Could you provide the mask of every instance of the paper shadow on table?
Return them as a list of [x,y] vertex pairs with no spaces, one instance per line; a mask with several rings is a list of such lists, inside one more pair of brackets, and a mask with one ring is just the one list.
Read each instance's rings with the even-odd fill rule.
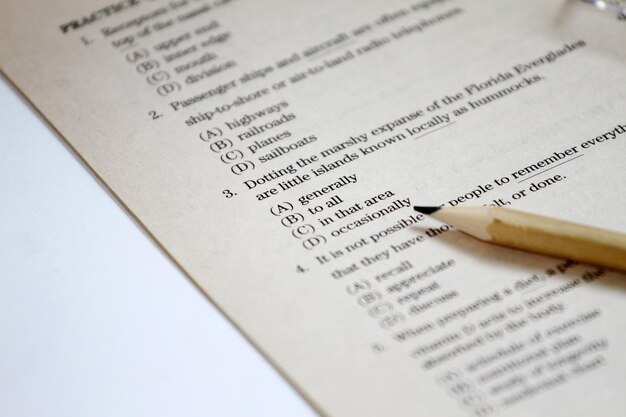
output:
[[[443,245],[486,264],[504,267],[521,273],[526,272],[529,279],[534,275],[545,278],[545,284],[549,284],[550,280],[563,284],[579,279],[582,281],[583,286],[592,285],[600,285],[612,287],[617,290],[626,292],[626,273],[584,263],[561,258],[527,252],[520,250],[500,246],[481,241],[456,230],[452,229],[427,240],[435,240]],[[410,230],[421,235],[427,236],[426,232],[431,228],[423,226],[411,226]],[[519,295],[526,295],[528,292],[522,291]],[[540,290],[539,285],[531,291]],[[556,272],[552,276],[548,270]],[[480,277],[471,277],[476,280]]]

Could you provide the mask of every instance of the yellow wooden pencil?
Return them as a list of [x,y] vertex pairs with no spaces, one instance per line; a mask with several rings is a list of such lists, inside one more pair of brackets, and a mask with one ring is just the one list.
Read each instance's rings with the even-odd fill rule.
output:
[[576,260],[626,271],[626,234],[619,233],[551,218],[500,207],[436,207],[414,206],[415,210],[451,225],[463,232],[483,241],[538,253]]

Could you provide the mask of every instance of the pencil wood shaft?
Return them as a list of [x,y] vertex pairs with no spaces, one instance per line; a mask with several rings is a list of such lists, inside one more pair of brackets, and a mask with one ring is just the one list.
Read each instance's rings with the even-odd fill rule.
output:
[[626,235],[606,230],[527,213],[511,209],[496,207],[461,207],[457,208],[442,208],[432,216],[480,239],[501,245],[554,256],[573,259],[617,269],[626,270]]

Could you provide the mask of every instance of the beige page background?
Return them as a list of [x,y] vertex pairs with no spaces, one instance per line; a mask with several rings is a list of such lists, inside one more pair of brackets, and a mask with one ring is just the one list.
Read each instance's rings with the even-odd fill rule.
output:
[[[428,371],[369,314],[345,290],[360,279],[369,280],[408,259],[418,271],[452,258],[456,266],[446,273],[445,284],[463,295],[459,299],[419,318],[434,319],[481,296],[554,268],[558,260],[485,246],[452,232],[430,239],[424,230],[440,225],[426,220],[360,250],[323,264],[316,259],[378,232],[413,214],[409,208],[335,238],[329,233],[340,225],[321,226],[297,198],[334,182],[344,175],[357,175],[358,181],[338,192],[348,207],[384,192],[418,204],[443,204],[488,183],[494,188],[469,204],[508,201],[531,181],[496,186],[493,181],[575,145],[584,156],[549,173],[565,177],[555,185],[515,201],[515,207],[625,231],[624,136],[583,150],[581,144],[626,123],[624,23],[586,7],[558,1],[441,1],[387,23],[374,24],[371,32],[356,36],[351,30],[421,2],[194,1],[190,2],[143,1],[129,9],[64,34],[60,25],[107,6],[99,1],[3,1],[0,7],[0,68],[162,247],[323,415],[335,416],[479,415],[480,409],[465,406],[439,382],[444,370]],[[490,415],[524,415],[583,416],[602,410],[602,416],[619,415],[626,403],[620,391],[626,364],[621,353],[626,345],[622,321],[625,297],[621,274],[604,271],[601,280],[569,292],[563,307],[570,318],[596,307],[603,309],[600,320],[580,331],[585,340],[608,339],[602,367],[508,407],[486,394]],[[178,76],[183,89],[163,98],[127,58],[128,50],[111,43],[154,23],[155,19],[106,38],[100,30],[164,6],[170,18],[206,4],[211,11],[136,41],[164,62],[154,45],[215,19],[233,37],[212,49],[220,58],[236,60],[238,67],[189,86]],[[254,173],[236,176],[198,135],[233,118],[282,101],[298,118],[289,124],[294,140],[315,135],[318,140],[266,165],[257,162]],[[374,138],[371,130],[419,109],[424,111],[423,122],[446,113],[454,123],[423,138],[412,137],[316,178],[311,171],[320,161],[297,171],[312,177],[305,183],[261,201],[255,195],[271,185],[250,190],[242,183],[366,132],[372,145],[388,135]],[[355,51],[406,26],[447,13],[451,17],[306,79],[210,121],[188,127],[184,121],[204,110],[276,83],[350,50]],[[452,110],[467,104],[468,96],[447,107],[441,99],[488,80],[582,39],[586,46],[497,85],[503,87],[536,75],[541,80],[493,103],[454,117]],[[229,93],[174,111],[169,103],[201,92],[318,44],[345,32],[351,39],[325,55],[303,58],[290,67],[239,85]],[[329,242],[307,251],[269,210],[281,202],[292,202]],[[425,236],[424,243],[347,278],[335,279],[333,273],[417,236]],[[546,288],[559,287],[593,270],[580,264],[551,278]],[[516,334],[531,337],[550,323],[541,321]],[[255,158],[246,148],[252,139],[239,140],[227,133],[250,161]],[[442,338],[441,328],[418,343]],[[441,108],[431,114],[425,109],[437,99]],[[238,194],[226,199],[224,189]],[[417,323],[409,316],[405,326]],[[496,310],[484,310],[484,318]]]

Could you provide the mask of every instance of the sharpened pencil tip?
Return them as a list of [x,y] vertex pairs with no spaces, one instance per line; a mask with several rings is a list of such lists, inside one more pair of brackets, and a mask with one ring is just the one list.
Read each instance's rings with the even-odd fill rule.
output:
[[436,206],[414,206],[414,210],[415,210],[423,214],[428,215],[432,214],[440,210],[440,207]]

